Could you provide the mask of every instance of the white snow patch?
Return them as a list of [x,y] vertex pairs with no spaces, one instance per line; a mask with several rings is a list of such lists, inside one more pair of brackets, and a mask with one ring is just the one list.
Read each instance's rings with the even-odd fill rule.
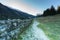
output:
[[32,27],[28,28],[25,33],[26,34],[22,34],[22,36],[21,34],[22,40],[49,40],[49,39],[45,34],[43,30],[37,27],[37,26],[39,23],[38,22],[34,20],[34,24],[33,22]]

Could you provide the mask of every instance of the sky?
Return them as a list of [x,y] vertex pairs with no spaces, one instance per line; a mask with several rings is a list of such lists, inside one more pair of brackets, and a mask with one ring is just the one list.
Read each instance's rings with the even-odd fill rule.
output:
[[30,14],[35,15],[40,13],[41,15],[45,9],[46,11],[46,9],[51,7],[52,4],[56,9],[59,5],[60,7],[60,0],[0,0],[1,3],[7,6],[11,7],[15,9],[17,9]]

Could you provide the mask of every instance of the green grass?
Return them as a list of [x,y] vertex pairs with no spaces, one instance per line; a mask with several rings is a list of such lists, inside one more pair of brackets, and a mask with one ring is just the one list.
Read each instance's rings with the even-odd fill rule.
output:
[[26,28],[23,28],[22,32],[18,34],[18,36],[17,40],[22,40],[23,39],[21,34],[27,34],[25,32],[33,23],[33,18],[31,22]]
[[51,40],[60,40],[60,17],[59,19],[60,15],[56,15],[54,16],[42,17],[38,18],[38,21],[41,23],[37,26],[42,29],[43,29],[43,30],[45,33],[50,39]]

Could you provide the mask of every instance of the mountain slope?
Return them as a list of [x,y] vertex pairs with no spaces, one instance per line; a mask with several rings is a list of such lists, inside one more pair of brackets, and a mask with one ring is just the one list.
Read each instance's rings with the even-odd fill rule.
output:
[[16,10],[8,7],[0,3],[0,19],[23,19],[34,18],[34,16],[23,12],[21,11]]

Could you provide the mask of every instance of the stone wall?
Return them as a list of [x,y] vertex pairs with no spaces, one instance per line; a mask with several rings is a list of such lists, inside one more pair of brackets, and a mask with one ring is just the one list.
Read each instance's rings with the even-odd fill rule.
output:
[[14,19],[12,20],[0,20],[0,40],[10,40],[14,38],[16,39],[19,32],[20,33],[23,29],[24,28],[28,27],[28,24],[29,26],[32,22],[32,19],[21,20],[19,19]]

